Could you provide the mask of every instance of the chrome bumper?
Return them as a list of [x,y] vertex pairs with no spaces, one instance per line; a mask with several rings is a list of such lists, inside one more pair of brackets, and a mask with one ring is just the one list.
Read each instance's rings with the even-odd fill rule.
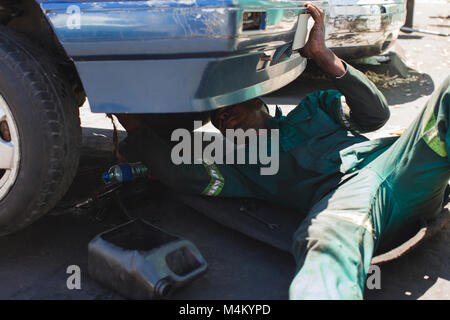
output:
[[372,48],[370,53],[374,54],[379,53],[384,50],[398,37],[398,33],[406,18],[406,1],[402,0],[398,1],[361,1],[357,4],[349,5],[330,3],[330,10],[329,19],[327,25],[327,37],[326,35],[327,46],[341,53],[346,52],[351,56],[351,52],[364,51],[363,48]]

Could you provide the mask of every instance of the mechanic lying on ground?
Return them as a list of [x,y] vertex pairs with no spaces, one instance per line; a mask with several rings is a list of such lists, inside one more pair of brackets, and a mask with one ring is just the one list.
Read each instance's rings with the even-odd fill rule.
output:
[[450,142],[449,122],[450,94],[450,77],[431,98],[422,112],[401,137],[370,140],[359,134],[380,129],[390,117],[389,108],[383,95],[364,75],[338,58],[325,46],[323,12],[312,4],[306,4],[315,22],[307,43],[302,50],[302,55],[313,60],[331,76],[338,90],[318,91],[308,95],[288,116],[282,116],[280,110],[271,118],[262,100],[256,99],[214,111],[211,118],[213,124],[224,134],[226,129],[279,129],[279,172],[275,175],[260,175],[260,165],[231,165],[227,164],[173,165],[170,146],[135,116],[117,115],[128,134],[120,149],[121,154],[130,159],[141,161],[164,183],[177,191],[224,197],[250,197],[267,200],[294,207],[309,213],[293,236],[293,253],[296,259],[297,271],[290,288],[290,299],[361,299],[372,257],[381,237],[395,235],[405,224],[415,219],[432,217],[441,212],[446,187],[450,177],[450,164],[448,158]]

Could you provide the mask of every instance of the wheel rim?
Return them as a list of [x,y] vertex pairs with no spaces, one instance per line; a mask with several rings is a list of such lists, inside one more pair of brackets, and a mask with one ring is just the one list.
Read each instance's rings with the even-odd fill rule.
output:
[[19,167],[20,156],[19,139],[17,127],[8,104],[2,95],[0,93],[0,201],[6,196],[14,184],[16,180]]

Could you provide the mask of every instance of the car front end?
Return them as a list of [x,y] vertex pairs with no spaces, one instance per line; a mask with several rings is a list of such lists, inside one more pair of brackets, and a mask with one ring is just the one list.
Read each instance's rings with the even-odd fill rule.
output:
[[367,57],[379,54],[389,49],[397,38],[401,27],[404,24],[406,16],[406,0],[329,0],[330,7],[329,18],[327,25],[327,46],[331,48],[339,56],[346,59]]
[[[247,100],[281,88],[299,76],[306,66],[306,60],[295,50],[304,45],[307,34],[308,15],[303,1],[252,1],[248,0],[234,1],[229,0],[213,1],[208,0],[160,1],[78,1],[42,0],[40,4],[66,53],[74,62],[88,97],[92,112],[121,113],[173,113],[206,111]],[[318,1],[319,5],[326,6],[326,2]]]

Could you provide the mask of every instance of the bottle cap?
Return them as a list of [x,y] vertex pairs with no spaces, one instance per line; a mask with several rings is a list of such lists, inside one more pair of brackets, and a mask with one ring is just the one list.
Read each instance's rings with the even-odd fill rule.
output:
[[109,183],[111,182],[111,178],[112,178],[110,173],[107,172],[102,174],[102,179],[105,183]]

